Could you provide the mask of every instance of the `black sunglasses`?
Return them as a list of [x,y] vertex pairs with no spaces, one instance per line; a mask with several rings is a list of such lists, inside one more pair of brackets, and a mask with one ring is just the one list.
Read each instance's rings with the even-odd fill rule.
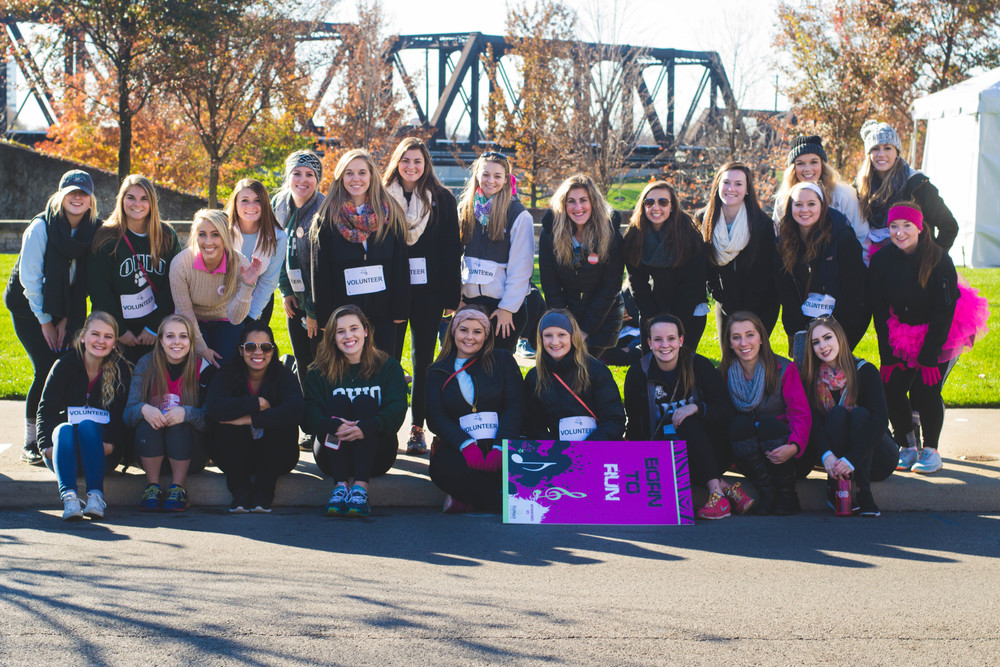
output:
[[671,204],[671,200],[668,198],[646,198],[643,202],[644,207],[649,208],[656,204],[662,208],[668,208]]
[[240,346],[246,353],[253,353],[259,348],[264,354],[273,352],[276,346],[269,342],[258,343],[250,342],[246,342]]
[[506,162],[508,158],[500,152],[492,151],[488,151],[481,154],[480,157],[486,159],[503,161]]

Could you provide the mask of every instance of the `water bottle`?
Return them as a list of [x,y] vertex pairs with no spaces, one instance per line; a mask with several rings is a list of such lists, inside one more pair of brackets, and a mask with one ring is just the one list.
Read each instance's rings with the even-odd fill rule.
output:
[[853,512],[853,500],[854,492],[852,480],[848,478],[842,478],[837,481],[837,486],[835,498],[835,510],[836,516],[852,516]]

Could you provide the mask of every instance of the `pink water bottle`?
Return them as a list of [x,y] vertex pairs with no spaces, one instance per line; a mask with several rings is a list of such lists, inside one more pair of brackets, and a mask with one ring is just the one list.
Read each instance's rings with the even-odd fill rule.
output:
[[853,484],[851,479],[847,478],[838,479],[835,500],[835,510],[836,516],[852,516],[853,512]]

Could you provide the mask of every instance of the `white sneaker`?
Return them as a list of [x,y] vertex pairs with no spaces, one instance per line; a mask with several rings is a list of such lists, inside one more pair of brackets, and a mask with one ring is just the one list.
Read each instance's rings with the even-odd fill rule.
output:
[[919,450],[915,447],[905,447],[900,449],[899,458],[896,469],[898,471],[910,471],[917,462],[919,455]]
[[68,491],[63,494],[62,498],[64,505],[63,520],[73,521],[82,519],[83,515],[81,503],[75,492]]
[[911,470],[916,473],[928,474],[936,472],[942,468],[942,459],[935,448],[925,447],[921,449],[918,461],[913,466]]
[[87,498],[87,503],[83,513],[90,518],[104,518],[106,503],[101,492],[97,491],[89,491]]

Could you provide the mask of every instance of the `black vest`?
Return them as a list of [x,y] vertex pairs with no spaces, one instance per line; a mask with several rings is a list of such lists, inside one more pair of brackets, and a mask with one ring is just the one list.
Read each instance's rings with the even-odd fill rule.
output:
[[483,225],[476,221],[473,227],[472,237],[465,247],[465,256],[491,261],[504,265],[508,264],[510,252],[510,236],[513,225],[518,216],[527,210],[516,198],[512,198],[507,211],[507,218],[504,229],[504,235],[502,239],[497,241],[491,241]]

